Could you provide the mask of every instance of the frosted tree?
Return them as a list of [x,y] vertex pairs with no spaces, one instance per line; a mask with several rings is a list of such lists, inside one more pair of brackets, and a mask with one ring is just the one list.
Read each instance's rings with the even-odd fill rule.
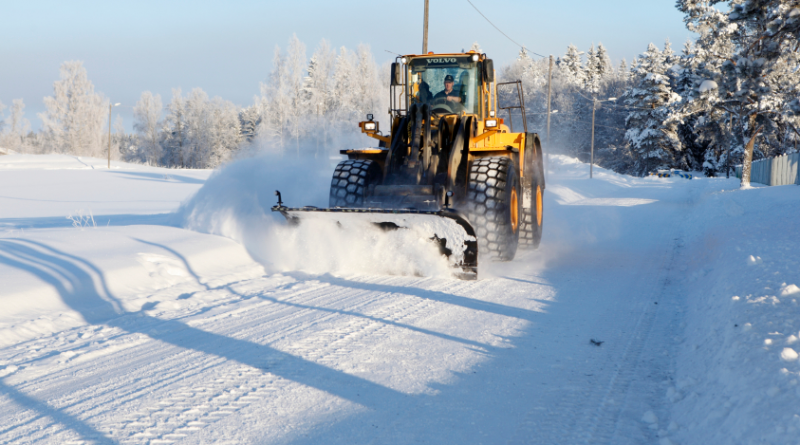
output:
[[643,175],[658,168],[667,168],[680,165],[682,148],[677,133],[677,123],[668,120],[671,105],[680,101],[680,97],[671,90],[669,78],[665,75],[666,69],[663,53],[651,43],[638,61],[635,74],[634,85],[625,95],[625,103],[632,108],[626,120],[626,129],[625,140],[630,146],[636,160],[634,170],[636,174]]
[[185,117],[186,109],[185,100],[182,96],[182,92],[180,88],[172,89],[172,98],[167,108],[167,114],[162,122],[160,142],[163,150],[163,158],[162,162],[169,167],[187,167],[183,148],[186,142],[187,134],[185,127]]
[[267,83],[262,86],[262,95],[265,99],[264,104],[264,111],[267,122],[261,137],[272,142],[280,149],[284,147],[286,140],[286,129],[289,123],[292,105],[290,84],[288,78],[288,69],[286,60],[281,53],[280,47],[276,45],[273,58],[273,69],[270,73]]
[[738,27],[733,36],[737,49],[733,57],[722,64],[722,81],[720,85],[720,106],[738,118],[745,145],[742,174],[742,185],[749,185],[751,161],[756,140],[762,131],[777,130],[777,123],[790,113],[800,112],[800,99],[794,97],[788,100],[774,84],[780,60],[786,53],[787,47],[792,47],[791,52],[797,52],[797,41],[800,36],[800,6],[796,1],[782,0],[749,0],[738,4],[734,3],[728,16],[729,21]]
[[565,55],[559,60],[559,66],[565,74],[567,80],[574,85],[584,85],[586,79],[586,75],[581,58],[584,53],[579,51],[575,45],[570,44]]
[[333,94],[331,87],[331,78],[333,71],[335,56],[335,52],[331,50],[329,42],[323,39],[311,57],[303,87],[306,94],[306,101],[309,112],[315,116],[322,116],[326,114],[330,108]]
[[[22,151],[25,144],[25,137],[30,130],[30,124],[28,120],[24,118],[24,109],[25,107],[23,99],[13,99],[8,122],[5,122],[5,129],[0,123],[0,130],[4,130],[0,134],[0,146],[17,151]],[[4,107],[0,101],[0,113]]]
[[257,136],[258,128],[261,123],[261,113],[257,104],[243,108],[239,113],[239,120],[241,128],[241,135],[244,141],[251,143]]
[[661,53],[663,58],[663,62],[668,69],[670,68],[679,61],[679,58],[672,49],[670,40],[667,38],[665,41],[664,48]]
[[684,46],[683,53],[678,63],[680,67],[674,78],[675,90],[682,98],[681,103],[674,108],[670,119],[679,123],[679,133],[693,168],[697,169],[702,168],[706,175],[712,176],[727,162],[730,154],[740,156],[741,148],[735,140],[730,137],[731,116],[717,105],[719,101],[718,86],[722,76],[721,69],[722,63],[733,55],[734,48],[732,34],[738,28],[730,24],[726,15],[713,8],[707,0],[680,0],[677,5],[679,10],[687,14],[685,20],[688,29],[698,34],[698,38],[693,42],[687,42]]
[[334,121],[340,120],[349,121],[354,117],[357,111],[357,103],[358,99],[355,94],[355,86],[358,81],[356,77],[356,66],[355,55],[344,47],[341,47],[335,63],[333,78],[334,90],[334,104],[335,112]]
[[614,70],[613,65],[606,49],[602,43],[599,42],[596,55],[596,68],[601,78],[605,79],[613,74]]
[[141,95],[133,110],[134,118],[134,123],[133,128],[137,135],[137,146],[144,161],[151,165],[157,165],[161,162],[164,155],[162,148],[160,130],[161,125],[162,103],[160,95],[154,95],[149,91],[145,91]]
[[208,129],[210,125],[209,108],[208,104],[209,100],[208,95],[201,88],[194,88],[189,94],[186,99],[185,106],[185,127],[186,137],[184,146],[181,154],[186,166],[190,168],[204,168],[206,160],[210,158],[211,153]]
[[640,78],[647,75],[648,73],[665,74],[668,68],[665,62],[665,59],[663,54],[654,44],[650,43],[646,51],[642,53],[638,61],[639,62],[636,68],[636,76]]
[[306,78],[304,80],[303,88],[305,95],[306,112],[311,115],[307,117],[314,130],[310,133],[315,143],[317,152],[321,150],[321,145],[328,140],[330,129],[330,123],[327,118],[333,105],[334,95],[332,80],[333,70],[336,54],[330,47],[328,41],[323,39],[320,43],[309,61]]
[[596,52],[595,53],[594,45],[592,44],[588,53],[587,54],[585,70],[584,69],[585,77],[585,90],[595,96],[598,94],[600,89],[601,75]]
[[359,119],[363,119],[368,112],[374,114],[379,111],[378,109],[380,93],[380,82],[377,76],[377,66],[374,60],[369,46],[361,44],[357,50],[357,63],[355,72],[357,81],[356,100],[356,113]]
[[474,41],[470,48],[470,51],[473,51],[482,55],[483,51],[477,41]]
[[[697,88],[690,102],[683,111],[689,117],[698,116],[695,131],[710,144],[705,156],[708,168],[717,168],[728,153],[744,162],[742,185],[749,183],[750,162],[754,155],[767,155],[784,151],[797,135],[796,112],[800,110],[795,77],[797,62],[791,59],[797,55],[797,40],[800,27],[800,6],[794,1],[785,0],[733,1],[729,13],[724,13],[714,8],[715,0],[679,0],[676,7],[685,14],[686,28],[699,34],[694,46],[692,58],[687,64],[695,76],[694,83]],[[758,138],[764,140],[764,150],[753,152]]]
[[306,104],[304,90],[304,82],[306,62],[306,47],[294,34],[289,43],[288,52],[285,64],[285,72],[289,97],[288,98],[288,119],[291,135],[295,140],[296,151],[298,155],[300,150],[299,141],[303,129],[304,115],[306,111]]
[[104,150],[102,144],[104,133],[103,128],[107,113],[107,102],[101,95],[94,92],[94,86],[88,78],[86,70],[81,61],[67,61],[60,66],[60,80],[54,82],[54,95],[44,98],[46,112],[38,114],[43,124],[43,130],[52,150],[90,156],[100,156]]
[[626,61],[624,57],[620,62],[620,63],[615,74],[616,78],[620,81],[625,82],[630,81],[631,75]]
[[239,122],[238,110],[234,104],[228,101],[225,101],[218,97],[207,103],[209,124],[206,130],[208,134],[206,138],[208,142],[209,146],[207,150],[208,156],[204,158],[202,163],[204,168],[215,168],[230,159],[238,148],[242,138]]

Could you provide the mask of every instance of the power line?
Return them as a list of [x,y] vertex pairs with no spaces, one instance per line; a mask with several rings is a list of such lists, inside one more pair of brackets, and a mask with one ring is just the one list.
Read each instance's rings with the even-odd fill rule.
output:
[[[470,5],[490,24],[502,34],[512,42],[521,48],[527,51],[526,47],[518,43],[512,39],[499,28],[490,21],[470,0],[467,0]],[[540,57],[544,58],[546,57],[535,52],[531,51],[531,53]]]

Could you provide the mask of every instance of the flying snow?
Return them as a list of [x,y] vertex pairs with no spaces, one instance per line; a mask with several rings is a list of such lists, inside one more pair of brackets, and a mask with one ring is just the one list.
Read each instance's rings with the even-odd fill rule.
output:
[[330,180],[333,169],[332,163],[306,159],[279,159],[266,155],[232,162],[212,176],[195,196],[182,206],[180,213],[186,228],[231,238],[243,244],[255,259],[274,271],[301,271],[309,273],[366,273],[437,276],[448,276],[452,273],[446,259],[435,244],[411,230],[382,231],[370,224],[343,226],[336,221],[305,217],[297,227],[288,225],[283,216],[270,210],[278,202],[274,190],[280,190],[286,206],[297,207],[308,205],[327,207]]

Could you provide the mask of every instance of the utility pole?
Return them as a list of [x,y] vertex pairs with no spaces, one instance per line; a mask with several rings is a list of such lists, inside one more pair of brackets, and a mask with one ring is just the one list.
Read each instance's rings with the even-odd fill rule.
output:
[[422,54],[428,54],[428,31],[429,9],[429,0],[424,0],[424,14],[423,37],[423,41]]
[[108,134],[108,169],[110,169],[110,161],[111,155],[110,157],[111,143],[111,113],[113,105],[109,102],[109,110],[108,129],[109,127]]
[[547,135],[546,133],[547,141],[547,150],[545,158],[546,158],[546,166],[549,165],[549,150],[551,149],[550,120],[551,122],[551,102],[552,80],[553,58],[550,54],[549,61],[548,86],[547,105]]
[[592,178],[593,174],[594,143],[595,125],[595,113],[597,101],[596,98],[593,98],[592,120],[591,141],[591,147],[590,170],[590,179]]

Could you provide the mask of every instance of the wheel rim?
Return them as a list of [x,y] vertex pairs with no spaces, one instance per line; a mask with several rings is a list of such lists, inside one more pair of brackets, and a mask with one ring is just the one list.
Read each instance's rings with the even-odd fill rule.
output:
[[536,186],[536,213],[537,225],[540,226],[542,225],[542,212],[543,208],[542,197],[542,191],[540,186]]
[[511,191],[510,203],[511,207],[511,214],[510,216],[512,232],[516,232],[518,227],[518,200],[516,188],[513,188]]

